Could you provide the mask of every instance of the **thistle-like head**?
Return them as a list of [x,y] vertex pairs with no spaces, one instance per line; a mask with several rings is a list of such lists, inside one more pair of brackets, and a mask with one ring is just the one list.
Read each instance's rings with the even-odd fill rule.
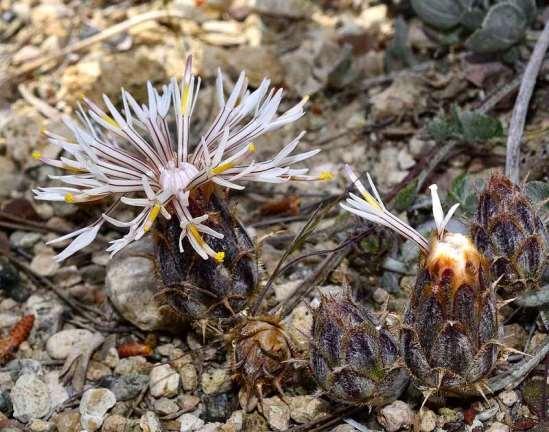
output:
[[345,170],[346,175],[358,190],[362,196],[351,193],[344,204],[340,204],[343,208],[370,221],[387,227],[407,238],[412,240],[417,244],[424,255],[426,265],[431,274],[435,274],[442,277],[446,271],[451,270],[453,275],[459,279],[467,279],[468,275],[475,274],[481,262],[482,257],[470,239],[462,234],[447,232],[446,227],[459,205],[455,203],[445,215],[438,193],[438,188],[434,184],[429,187],[431,193],[433,214],[436,227],[436,231],[430,241],[413,228],[388,211],[384,205],[374,184],[368,173],[367,177],[372,193],[367,190],[350,167],[346,165]]
[[[149,231],[158,217],[177,218],[181,227],[180,250],[185,237],[202,258],[223,261],[224,251],[214,251],[203,236],[222,238],[221,234],[207,226],[208,214],[194,214],[190,203],[209,184],[237,190],[245,189],[242,183],[249,181],[279,183],[294,180],[322,180],[327,178],[326,173],[316,177],[306,175],[308,169],[290,167],[315,155],[319,149],[292,155],[302,137],[303,131],[269,160],[259,161],[255,159],[256,146],[254,140],[265,133],[276,130],[299,119],[304,113],[305,99],[281,114],[276,114],[282,99],[282,90],[271,88],[269,79],[264,79],[257,89],[250,91],[243,71],[229,96],[225,97],[222,73],[218,71],[216,86],[219,111],[213,122],[202,136],[194,142],[190,133],[192,115],[195,109],[201,79],[192,74],[192,62],[189,56],[181,82],[173,79],[159,91],[148,82],[148,105],[141,105],[126,91],[122,88],[122,109],[118,110],[107,96],[103,96],[108,113],[86,98],[87,109],[80,108],[78,121],[68,118],[64,121],[73,134],[69,138],[49,133],[50,142],[60,147],[65,153],[58,159],[49,159],[36,152],[32,156],[45,163],[68,171],[66,175],[52,177],[65,184],[59,187],[45,187],[34,190],[36,199],[73,203],[92,202],[111,196],[113,203],[93,224],[55,240],[75,239],[56,258],[63,260],[92,242],[105,222],[128,229],[128,234],[114,241],[108,249],[113,254]],[[132,221],[121,221],[113,217],[121,204],[139,208],[137,215]]]

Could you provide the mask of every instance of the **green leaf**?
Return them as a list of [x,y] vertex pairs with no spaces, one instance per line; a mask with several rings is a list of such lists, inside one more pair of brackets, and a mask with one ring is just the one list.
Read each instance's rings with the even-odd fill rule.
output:
[[487,14],[483,22],[482,27],[473,33],[466,42],[466,46],[471,50],[477,53],[484,54],[494,53],[504,51],[516,44],[523,38],[527,27],[527,19],[524,12],[518,7],[509,1],[505,1],[492,7]]
[[515,6],[522,11],[528,23],[534,22],[537,16],[538,12],[537,6],[535,0],[506,0],[511,4]]
[[412,205],[416,198],[417,194],[417,178],[415,180],[407,184],[396,196],[394,200],[394,208],[399,212],[405,211]]
[[458,1],[454,0],[411,0],[412,7],[420,18],[422,20],[433,27],[444,30],[450,29],[458,25],[464,11],[462,4]]
[[503,128],[499,120],[495,118],[475,112],[465,111],[459,114],[459,119],[461,126],[463,139],[467,142],[472,142],[485,141],[503,136]]
[[460,204],[459,211],[465,216],[470,218],[475,214],[478,202],[478,191],[483,188],[483,180],[477,180],[473,181],[465,172],[455,178],[451,185],[447,196],[454,202],[449,202],[448,205],[452,205],[456,202]]

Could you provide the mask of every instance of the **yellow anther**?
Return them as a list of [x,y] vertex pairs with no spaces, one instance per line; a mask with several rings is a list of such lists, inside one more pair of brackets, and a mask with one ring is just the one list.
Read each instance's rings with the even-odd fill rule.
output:
[[334,179],[334,175],[332,172],[328,171],[323,171],[319,174],[318,178],[319,180],[326,181],[330,181]]
[[157,202],[152,208],[143,227],[144,231],[147,232],[149,231],[160,212],[161,206]]
[[75,202],[75,199],[73,194],[69,192],[70,193],[66,193],[64,197],[65,202],[70,204]]
[[248,151],[251,153],[255,153],[256,149],[256,145],[254,143],[250,143],[249,145],[248,143]]
[[32,158],[36,160],[40,160],[42,157],[42,156],[41,152],[37,151],[33,151],[31,155],[32,155]]
[[224,261],[225,257],[225,252],[221,251],[220,252],[216,252],[214,258],[217,263],[222,263]]
[[308,95],[304,96],[302,99],[302,103],[304,104],[308,102],[310,98],[310,96]]
[[366,192],[363,195],[364,199],[372,206],[380,210],[382,210],[382,208],[378,202],[370,193]]
[[186,115],[187,114],[188,104],[190,92],[190,86],[188,85],[184,85],[184,86],[181,93],[181,110],[182,114]]
[[119,128],[119,126],[118,124],[113,118],[106,114],[104,114],[101,118],[106,122],[112,126],[116,128]]
[[234,164],[230,162],[225,162],[227,163],[223,163],[213,168],[211,171],[214,175],[220,174],[227,170],[232,168],[234,165]]
[[188,227],[190,233],[193,237],[199,244],[199,245],[203,245],[205,242],[197,228],[193,225],[191,223]]

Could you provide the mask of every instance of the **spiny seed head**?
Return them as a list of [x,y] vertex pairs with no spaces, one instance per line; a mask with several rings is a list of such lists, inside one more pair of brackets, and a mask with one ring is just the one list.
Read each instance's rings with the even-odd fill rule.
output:
[[430,186],[433,213],[436,230],[430,242],[409,225],[399,219],[385,208],[373,183],[368,175],[373,195],[369,193],[349,167],[346,174],[361,193],[362,197],[352,194],[343,207],[368,220],[385,226],[416,242],[422,252],[417,280],[410,299],[401,333],[401,351],[407,367],[414,378],[427,388],[444,390],[456,393],[475,387],[493,369],[498,353],[498,340],[501,332],[496,310],[496,298],[491,282],[488,262],[469,238],[460,234],[447,232],[446,227],[458,206],[456,203],[445,215],[435,184]]
[[546,232],[538,211],[533,203],[529,201],[519,186],[515,185],[506,177],[499,173],[494,173],[480,195],[476,216],[471,228],[471,234],[477,247],[488,258],[494,279],[499,279],[498,286],[502,286],[505,296],[511,296],[525,290],[539,287],[542,274],[546,264],[548,252]]
[[496,308],[496,298],[490,283],[487,262],[468,238],[460,234],[446,233],[442,240],[435,239],[427,256],[422,259],[419,274],[408,305],[401,334],[401,348],[407,366],[414,377],[425,387],[443,390],[453,393],[460,393],[475,387],[494,367],[498,352],[498,340],[500,332]]
[[279,317],[275,316],[264,316],[245,320],[230,333],[233,358],[233,367],[236,380],[242,385],[239,397],[243,409],[252,410],[257,400],[261,401],[262,397],[268,392],[275,390],[282,394],[282,386],[284,382],[291,378],[295,370],[292,362],[295,358],[296,351],[290,338],[287,334]]
[[[241,183],[250,181],[274,183],[309,180],[326,180],[328,175],[307,176],[308,169],[292,166],[315,155],[319,150],[293,154],[304,132],[300,133],[271,158],[263,161],[255,160],[256,145],[253,141],[262,135],[281,128],[303,117],[306,98],[281,114],[277,114],[282,98],[282,89],[272,89],[267,78],[253,91],[249,90],[245,73],[241,73],[231,93],[225,97],[223,76],[219,70],[216,85],[219,112],[204,134],[195,140],[191,130],[191,122],[201,81],[192,72],[192,62],[189,56],[182,80],[173,79],[159,91],[147,82],[148,104],[141,105],[122,88],[122,109],[118,109],[107,96],[103,97],[108,113],[86,98],[87,110],[80,108],[78,121],[68,118],[63,119],[73,136],[69,137],[48,133],[51,143],[61,148],[65,154],[58,159],[47,158],[36,151],[32,156],[54,167],[67,171],[66,175],[53,176],[64,185],[57,187],[42,187],[34,190],[35,199],[76,203],[98,201],[106,198],[114,202],[100,218],[88,226],[55,240],[74,239],[56,258],[61,261],[90,244],[105,222],[128,230],[126,235],[112,242],[108,250],[114,254],[149,231],[159,215],[165,220],[175,219],[179,227],[179,248],[182,252],[184,240],[202,258],[222,262],[223,251],[212,248],[211,241],[223,238],[223,234],[211,228],[208,213],[193,212],[192,201],[194,196],[207,185],[239,190],[245,189]],[[132,220],[122,221],[114,218],[121,204],[138,208],[137,214]]]
[[314,314],[310,360],[310,367],[317,382],[330,398],[345,402],[362,405],[379,405],[395,399],[400,395],[408,381],[408,375],[404,367],[400,365],[397,339],[390,332],[382,327],[373,313],[353,302],[349,295],[339,297],[323,296],[320,305]]

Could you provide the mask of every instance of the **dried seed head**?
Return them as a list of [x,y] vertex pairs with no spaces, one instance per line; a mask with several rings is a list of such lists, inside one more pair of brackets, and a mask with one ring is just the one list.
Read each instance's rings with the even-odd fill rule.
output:
[[239,397],[241,405],[245,410],[252,410],[257,402],[261,400],[264,394],[274,389],[282,395],[282,386],[284,382],[291,378],[295,370],[292,360],[296,358],[296,351],[279,318],[275,316],[264,316],[248,319],[234,329],[230,336],[235,377],[241,385]]
[[188,245],[188,238],[183,239],[183,252],[180,252],[179,245],[181,229],[177,221],[172,220],[159,223],[156,232],[156,252],[161,278],[161,300],[171,308],[173,312],[184,319],[193,321],[204,320],[216,321],[232,317],[246,306],[255,291],[258,279],[258,270],[255,249],[244,228],[232,214],[223,199],[214,194],[200,194],[189,202],[190,207],[209,215],[210,227],[223,234],[223,238],[211,238],[210,245],[217,250],[224,250],[223,260],[204,260],[194,252],[193,248]]
[[502,287],[506,296],[514,295],[524,290],[539,287],[540,282],[548,255],[545,229],[536,208],[526,197],[518,186],[513,184],[508,178],[499,173],[495,173],[490,178],[485,188],[480,195],[476,217],[471,229],[471,234],[477,247],[488,258],[494,279],[501,278],[498,285]]
[[314,376],[321,388],[333,399],[354,404],[377,405],[396,399],[403,390],[408,381],[408,374],[399,361],[398,345],[393,335],[381,326],[374,315],[366,309],[354,303],[348,294],[340,298],[324,296],[319,307],[315,312],[310,355],[310,366]]

